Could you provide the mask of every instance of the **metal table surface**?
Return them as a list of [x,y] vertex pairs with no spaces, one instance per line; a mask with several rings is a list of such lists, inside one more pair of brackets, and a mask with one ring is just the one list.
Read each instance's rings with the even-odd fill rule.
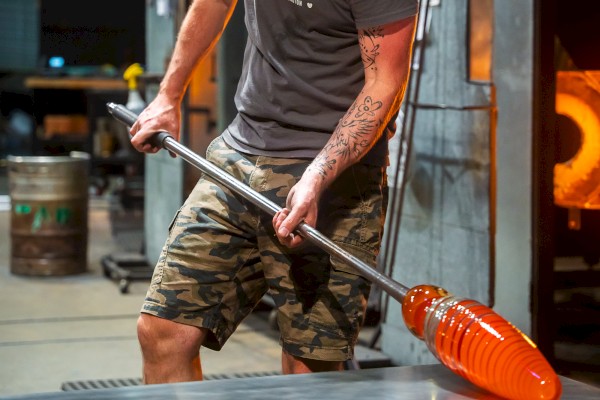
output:
[[[178,399],[236,399],[286,400],[303,399],[318,400],[324,398],[331,400],[365,399],[440,400],[482,399],[490,400],[496,397],[478,388],[441,365],[427,365],[423,366],[393,367],[298,375],[256,377],[169,384],[137,386],[112,389],[83,390],[4,397],[0,399],[35,399],[56,400],[79,399],[102,400],[135,399],[153,400]],[[563,384],[563,399],[576,400],[600,400],[600,388],[566,378],[560,377]]]

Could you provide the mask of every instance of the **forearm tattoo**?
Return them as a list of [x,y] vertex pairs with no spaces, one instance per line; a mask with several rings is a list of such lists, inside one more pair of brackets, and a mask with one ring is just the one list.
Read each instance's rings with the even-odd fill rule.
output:
[[[316,170],[322,177],[326,177],[328,173],[334,169],[338,160],[343,161],[350,159],[358,159],[373,145],[373,135],[382,125],[382,116],[377,113],[383,106],[382,101],[375,100],[369,95],[361,94],[340,121],[330,140],[313,162],[309,168]],[[380,41],[384,36],[382,27],[378,26],[359,31],[359,43],[364,70],[377,71],[377,65],[376,60],[380,53]]]
[[325,177],[334,167],[338,158],[345,160],[352,158],[360,158],[370,147],[372,143],[370,136],[381,124],[378,120],[375,112],[384,106],[381,101],[374,101],[370,96],[366,96],[359,105],[355,102],[340,121],[330,140],[313,162],[311,167],[316,169],[321,176]]
[[359,31],[359,42],[363,64],[365,69],[369,69],[376,70],[376,58],[379,54],[380,44],[378,43],[379,39],[383,38],[383,29],[379,26]]

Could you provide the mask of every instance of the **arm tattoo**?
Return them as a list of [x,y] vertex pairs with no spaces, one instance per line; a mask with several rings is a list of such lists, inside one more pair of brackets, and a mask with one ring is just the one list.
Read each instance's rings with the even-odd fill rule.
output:
[[374,101],[368,96],[363,99],[362,105],[355,102],[341,120],[333,134],[332,138],[312,163],[311,167],[316,169],[319,174],[324,177],[331,171],[336,163],[336,156],[344,160],[353,156],[358,158],[371,147],[372,141],[367,138],[382,122],[375,119],[375,111],[379,110],[384,104],[380,101]]
[[[347,160],[353,157],[357,159],[370,149],[373,143],[371,136],[374,130],[379,130],[383,120],[377,118],[376,112],[383,107],[383,103],[377,100],[373,100],[371,96],[367,96],[362,99],[362,103],[355,102],[340,121],[330,140],[317,157],[312,162],[309,168],[314,169],[324,178],[333,170],[338,160]],[[382,26],[359,30],[358,38],[364,70],[377,71],[376,59],[380,52],[380,41],[384,37]]]
[[383,38],[383,28],[378,26],[359,31],[359,41],[362,59],[365,69],[377,70],[375,58],[380,54],[379,53],[380,46],[379,39]]

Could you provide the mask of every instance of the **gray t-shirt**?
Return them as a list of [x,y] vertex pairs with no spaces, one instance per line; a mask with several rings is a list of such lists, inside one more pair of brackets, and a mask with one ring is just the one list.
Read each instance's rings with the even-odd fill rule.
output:
[[[418,10],[418,0],[245,0],[245,17],[248,39],[245,50],[243,70],[235,98],[238,114],[224,133],[224,138],[229,145],[243,152],[277,157],[314,158],[324,146],[337,125],[364,85],[364,68],[358,43],[358,28],[381,25],[415,15]],[[387,140],[394,132],[395,116],[387,127],[388,131],[362,161],[383,166],[387,163]]]

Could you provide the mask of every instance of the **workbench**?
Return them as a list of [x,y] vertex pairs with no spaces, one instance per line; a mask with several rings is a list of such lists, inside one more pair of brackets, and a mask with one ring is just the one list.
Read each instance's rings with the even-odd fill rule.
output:
[[[121,388],[45,393],[4,398],[1,399],[27,400],[31,399],[58,400],[78,399],[101,400],[135,399],[154,400],[182,399],[253,400],[266,400],[325,399],[332,400],[367,399],[437,400],[496,399],[496,397],[478,388],[441,365],[393,367],[298,375],[285,375],[229,379],[182,383],[125,387]],[[600,389],[562,376],[563,390],[562,399],[575,400],[600,400]]]

